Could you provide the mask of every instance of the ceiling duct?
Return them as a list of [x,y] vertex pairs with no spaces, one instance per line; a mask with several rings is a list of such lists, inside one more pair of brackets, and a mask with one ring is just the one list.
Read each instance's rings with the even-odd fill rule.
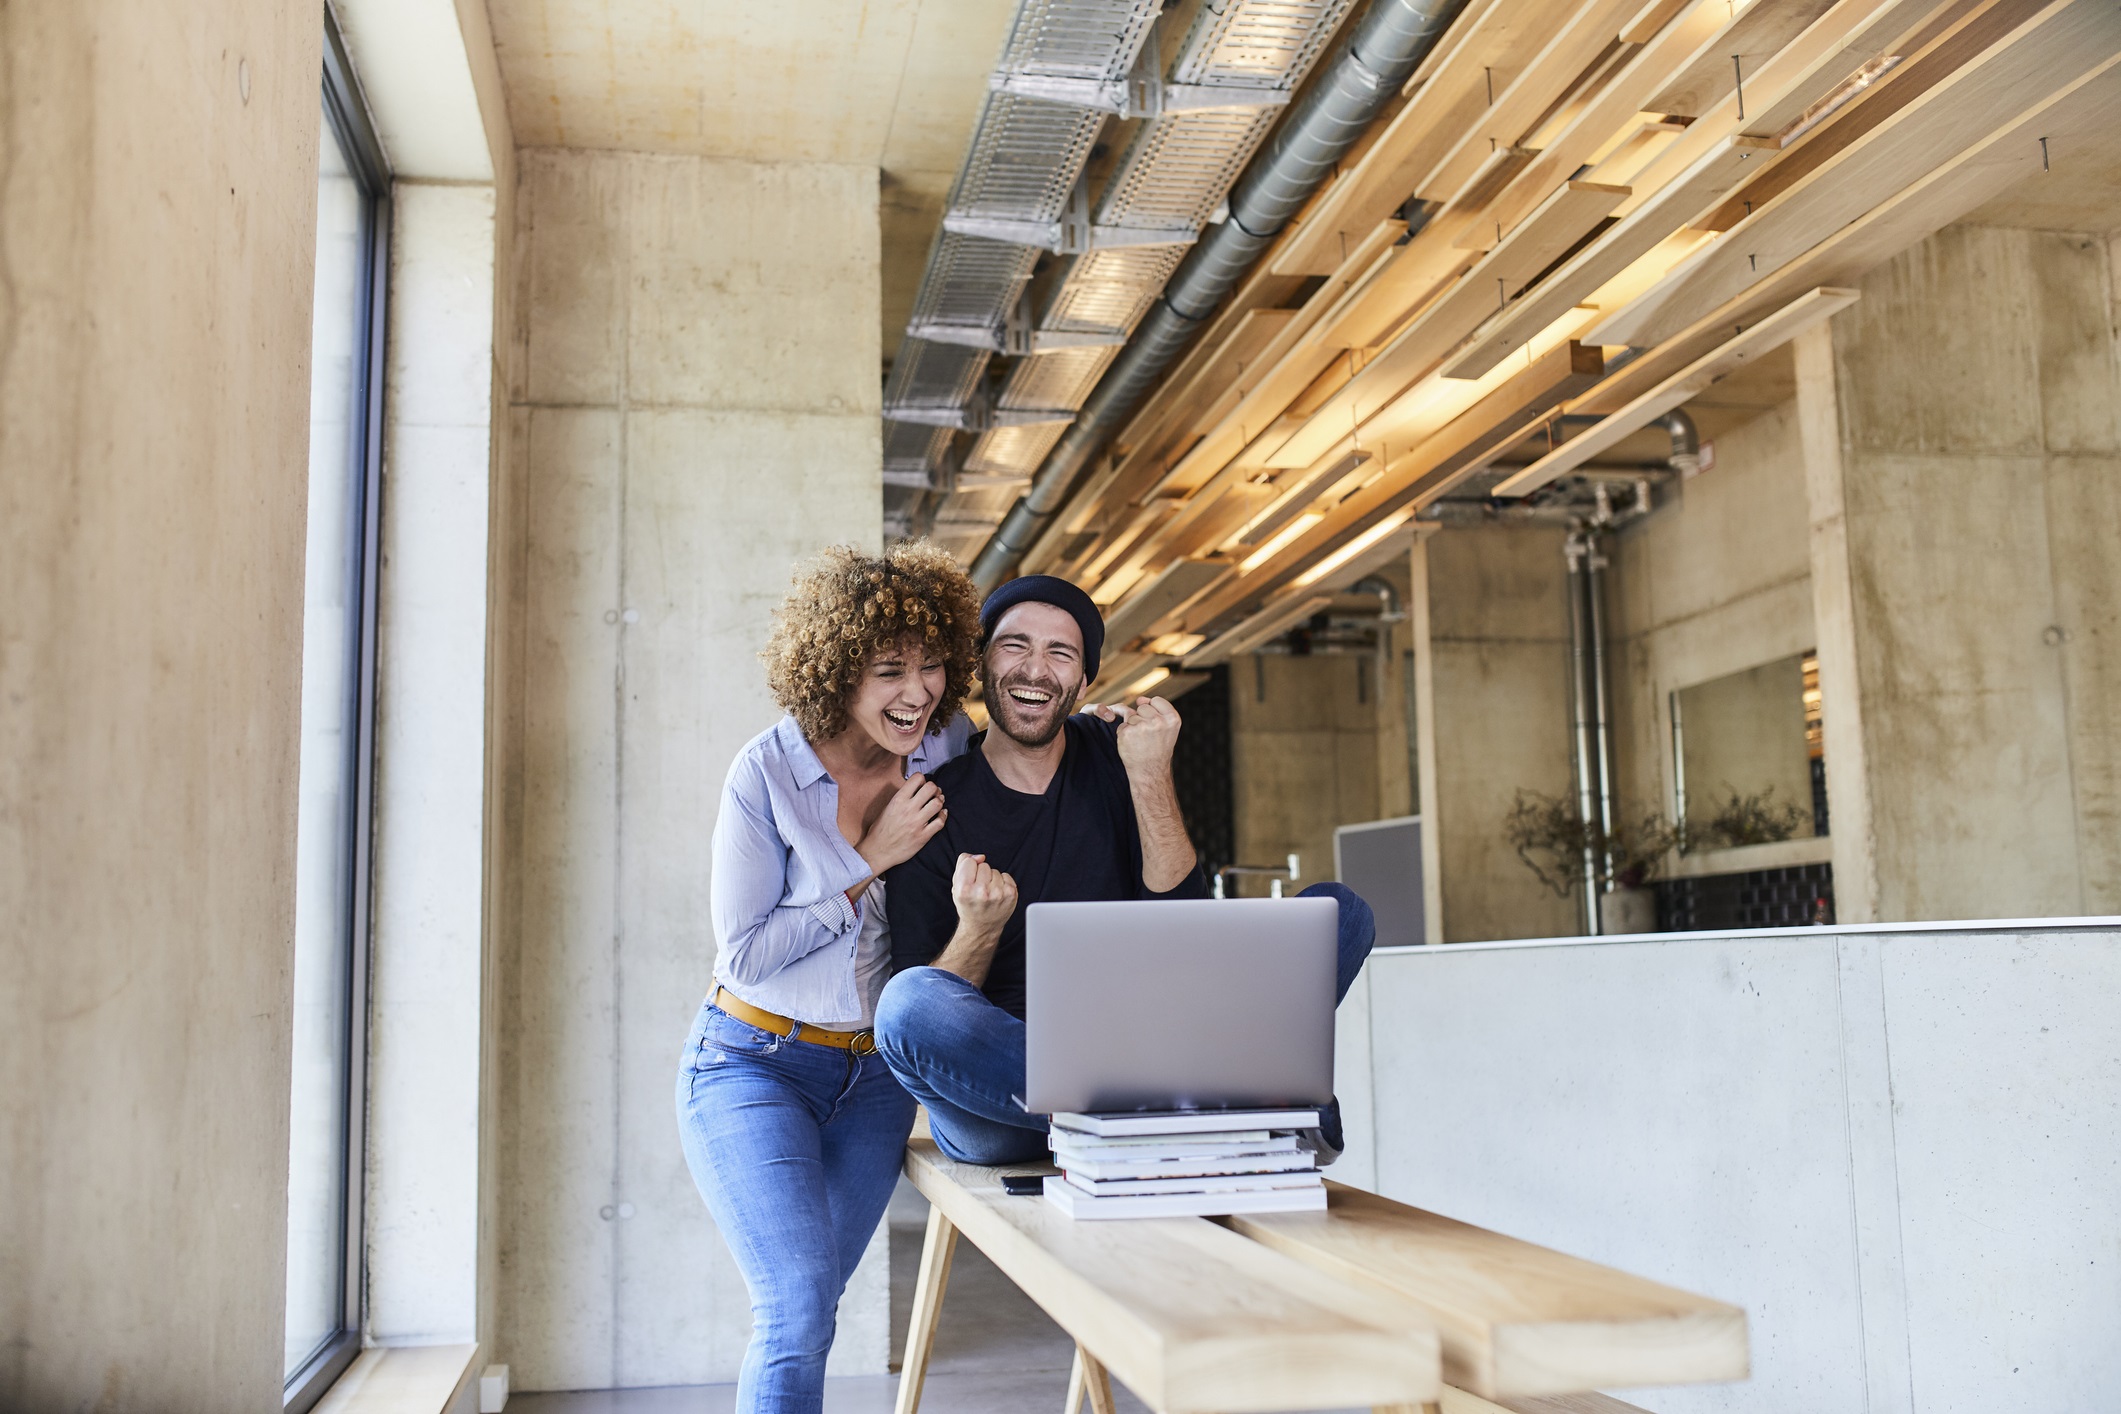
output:
[[[1010,578],[1032,540],[1062,505],[1080,475],[1208,318],[1413,72],[1464,0],[1374,0],[1355,33],[1276,132],[1272,145],[1252,162],[1227,198],[1227,213],[1177,262],[1159,298],[1150,301],[1131,342],[1110,359],[1072,425],[1055,438],[1026,494],[1019,498],[975,560],[973,576],[985,588]],[[1117,173],[1107,188],[1107,201],[1126,187]],[[1337,11],[1316,37],[1321,43],[1340,19]],[[1146,124],[1135,145],[1140,148],[1152,125]],[[1246,8],[1239,0],[1221,19]],[[1285,4],[1262,7],[1280,12],[1292,8]]]
[[[907,525],[993,526],[1003,507],[990,502],[1021,489],[1053,450],[1208,223],[1220,216],[1227,193],[1341,23],[1355,0],[1237,0],[1202,6],[1165,75],[1151,30],[1162,0],[1025,0],[1003,54],[920,287],[906,339],[885,391],[885,417],[976,434],[948,491],[938,470],[921,492],[909,467],[900,467],[892,484],[922,499],[899,518]],[[1142,121],[1093,202],[1082,173],[1095,139],[1110,114]],[[1041,249],[1068,258],[1038,310],[1030,309],[1024,294]],[[1003,355],[1018,359],[986,406],[988,364]]]

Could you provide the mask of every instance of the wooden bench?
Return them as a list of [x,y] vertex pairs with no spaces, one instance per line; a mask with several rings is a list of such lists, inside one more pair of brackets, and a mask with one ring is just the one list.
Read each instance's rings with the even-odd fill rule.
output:
[[903,1362],[896,1414],[916,1414],[955,1243],[961,1232],[1077,1342],[1066,1414],[1088,1397],[1094,1414],[1111,1414],[1109,1376],[1115,1375],[1160,1414],[1233,1414],[1368,1406],[1383,1414],[1617,1414],[1631,1407],[1592,1392],[1602,1386],[1659,1385],[1743,1379],[1749,1366],[1745,1314],[1738,1308],[1331,1183],[1326,1213],[1076,1223],[1042,1199],[1006,1196],[997,1170],[950,1162],[926,1138],[908,1145],[904,1172],[932,1206]]

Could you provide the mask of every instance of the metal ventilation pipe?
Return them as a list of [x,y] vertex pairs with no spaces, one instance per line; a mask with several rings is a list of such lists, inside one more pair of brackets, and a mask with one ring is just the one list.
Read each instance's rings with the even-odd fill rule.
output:
[[1228,199],[1229,217],[1204,231],[1032,482],[980,552],[972,576],[984,591],[1009,578],[1044,525],[1060,509],[1082,472],[1117,432],[1158,379],[1413,72],[1455,16],[1465,0],[1374,0],[1350,39],[1317,78],[1234,186]]
[[1669,465],[1683,477],[1694,475],[1699,469],[1699,437],[1696,425],[1684,408],[1675,408],[1662,419],[1662,425],[1669,430],[1671,441]]
[[1587,936],[1603,933],[1604,895],[1615,886],[1615,863],[1610,846],[1615,818],[1614,768],[1603,581],[1608,562],[1602,542],[1604,525],[1611,520],[1602,495],[1598,519],[1574,529],[1564,542],[1570,626],[1572,731],[1579,820],[1596,825],[1606,847],[1595,850],[1587,839],[1581,860],[1584,926]]

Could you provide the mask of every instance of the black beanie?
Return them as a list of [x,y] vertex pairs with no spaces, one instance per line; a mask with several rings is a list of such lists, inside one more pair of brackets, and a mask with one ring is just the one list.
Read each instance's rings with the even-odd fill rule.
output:
[[1070,614],[1077,622],[1083,639],[1085,683],[1093,682],[1097,676],[1104,633],[1104,622],[1097,606],[1087,593],[1068,581],[1049,575],[1029,575],[1010,580],[993,591],[984,602],[980,615],[983,643],[992,636],[994,625],[1008,609],[1020,603],[1035,602],[1050,604]]

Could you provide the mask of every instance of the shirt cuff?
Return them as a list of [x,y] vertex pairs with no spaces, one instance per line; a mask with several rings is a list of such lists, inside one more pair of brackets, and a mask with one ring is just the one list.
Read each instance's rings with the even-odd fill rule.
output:
[[855,907],[851,904],[843,889],[808,907],[809,913],[835,935],[840,935],[857,925],[859,918]]

